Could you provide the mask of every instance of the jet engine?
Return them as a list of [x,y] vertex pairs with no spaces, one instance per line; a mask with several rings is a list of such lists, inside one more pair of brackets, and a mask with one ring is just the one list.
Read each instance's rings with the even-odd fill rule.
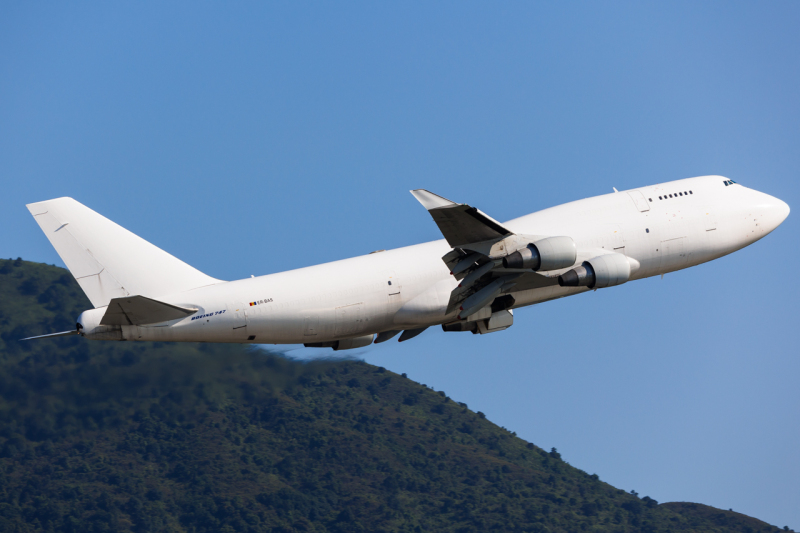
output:
[[521,269],[530,269],[534,271],[544,271],[555,270],[572,266],[575,262],[577,255],[577,246],[571,237],[551,237],[539,240],[509,255],[502,260],[504,268]]
[[570,270],[558,277],[558,284],[563,287],[573,287],[584,286],[592,289],[609,287],[625,283],[630,278],[631,266],[627,257],[617,252],[596,257],[585,261],[579,266]]

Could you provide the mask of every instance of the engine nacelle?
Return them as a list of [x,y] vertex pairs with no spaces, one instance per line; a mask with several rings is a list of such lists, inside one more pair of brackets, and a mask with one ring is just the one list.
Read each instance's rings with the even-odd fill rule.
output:
[[631,265],[627,257],[617,252],[596,257],[585,261],[579,266],[559,276],[558,281],[560,286],[574,287],[585,286],[591,289],[602,288],[619,285],[628,281],[631,273]]
[[577,246],[571,237],[549,237],[529,244],[524,248],[509,255],[502,260],[504,268],[540,270],[544,271],[555,270],[572,266],[575,262],[577,255]]

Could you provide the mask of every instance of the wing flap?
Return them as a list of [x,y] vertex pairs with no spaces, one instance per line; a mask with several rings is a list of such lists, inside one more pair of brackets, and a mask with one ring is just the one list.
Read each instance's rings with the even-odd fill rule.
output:
[[115,298],[110,301],[107,309],[100,323],[102,325],[145,325],[166,322],[187,317],[197,312],[197,309],[190,309],[176,306],[141,296],[130,296],[132,297]]

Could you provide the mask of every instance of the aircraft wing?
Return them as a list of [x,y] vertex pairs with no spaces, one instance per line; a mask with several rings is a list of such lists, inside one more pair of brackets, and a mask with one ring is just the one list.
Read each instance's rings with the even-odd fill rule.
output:
[[447,309],[448,314],[456,309],[469,312],[487,300],[490,304],[496,296],[509,291],[523,274],[538,276],[528,270],[503,268],[503,257],[530,243],[538,237],[516,235],[500,223],[476,208],[465,204],[458,204],[424,189],[417,189],[410,192],[427,210],[452,248],[442,259],[456,279],[462,282],[452,291]]
[[411,190],[411,194],[426,208],[441,231],[450,246],[454,248],[466,246],[471,244],[503,238],[513,234],[498,222],[474,207],[464,204],[457,204],[453,202],[424,189]]

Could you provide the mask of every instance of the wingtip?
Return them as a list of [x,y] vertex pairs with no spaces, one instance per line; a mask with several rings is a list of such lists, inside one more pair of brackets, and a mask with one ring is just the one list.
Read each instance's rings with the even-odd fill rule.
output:
[[26,208],[34,215],[40,214],[47,211],[46,206],[53,202],[60,201],[68,201],[77,203],[73,198],[69,197],[60,197],[47,200],[37,202],[33,202],[26,204]]
[[458,204],[425,189],[416,189],[409,192],[428,210],[444,207],[453,206]]

